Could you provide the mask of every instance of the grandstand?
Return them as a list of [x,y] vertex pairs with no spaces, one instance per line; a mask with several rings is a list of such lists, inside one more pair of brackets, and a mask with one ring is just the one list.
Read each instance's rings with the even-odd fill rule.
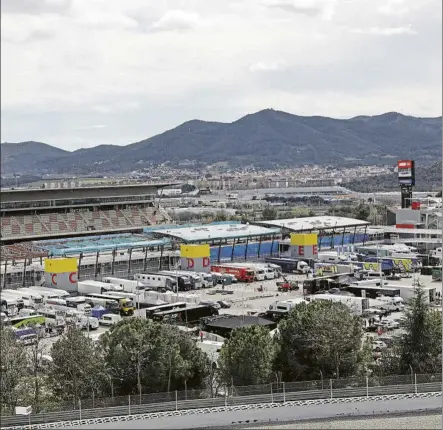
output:
[[141,232],[142,228],[146,226],[160,224],[169,220],[166,211],[156,205],[154,200],[158,190],[175,184],[139,184],[133,185],[65,188],[17,189],[1,190],[0,218],[1,226],[1,245],[33,240],[37,238],[70,237],[84,235],[124,232]]

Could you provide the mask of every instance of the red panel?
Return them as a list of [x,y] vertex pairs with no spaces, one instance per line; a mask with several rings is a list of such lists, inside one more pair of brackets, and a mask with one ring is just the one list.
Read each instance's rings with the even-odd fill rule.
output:
[[398,168],[400,169],[404,169],[408,168],[408,169],[412,168],[412,160],[399,160],[397,164]]
[[317,255],[318,253],[318,249],[317,245],[313,245],[312,250],[313,255]]
[[298,249],[298,255],[300,256],[304,256],[304,246],[299,246]]
[[396,224],[396,228],[403,228],[401,229],[407,228],[414,229],[415,227],[415,225],[413,224]]

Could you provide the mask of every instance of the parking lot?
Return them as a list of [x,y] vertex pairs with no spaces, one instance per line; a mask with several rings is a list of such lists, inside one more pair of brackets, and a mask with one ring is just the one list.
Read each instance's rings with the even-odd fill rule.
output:
[[[271,304],[278,300],[284,300],[303,297],[303,291],[301,287],[298,291],[283,292],[279,292],[277,288],[276,280],[269,280],[256,282],[250,284],[240,283],[235,283],[225,286],[224,291],[220,285],[213,288],[187,292],[187,295],[195,296],[195,301],[228,301],[232,306],[228,309],[221,309],[218,313],[223,314],[241,315],[249,313],[253,314],[263,312],[267,310]],[[442,293],[442,286],[441,282],[433,282],[430,276],[422,276],[418,277],[422,285],[435,287],[438,292]],[[385,281],[389,286],[402,285],[413,285],[414,279],[412,278],[404,278],[398,281]],[[384,322],[395,321],[400,321],[404,314],[403,312],[393,312],[382,319]],[[45,353],[49,353],[50,349],[59,337],[53,337],[42,340],[45,347]],[[98,329],[90,332],[89,336],[94,339],[98,338],[102,334],[110,328],[101,326]],[[385,322],[382,336],[390,336],[400,333],[400,329],[387,329]],[[286,278],[290,281],[300,281],[300,286],[307,275],[287,275]],[[145,316],[145,309],[135,311],[135,316]],[[377,339],[379,336],[377,332],[367,333],[367,336]]]

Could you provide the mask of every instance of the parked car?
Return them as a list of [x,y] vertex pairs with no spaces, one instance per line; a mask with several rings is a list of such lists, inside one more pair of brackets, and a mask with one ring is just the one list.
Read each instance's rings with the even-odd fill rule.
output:
[[231,304],[230,303],[226,301],[221,300],[216,302],[220,305],[221,308],[226,309],[230,308],[231,306]]
[[99,324],[109,326],[117,323],[122,320],[122,317],[120,315],[116,314],[104,314],[99,320]]

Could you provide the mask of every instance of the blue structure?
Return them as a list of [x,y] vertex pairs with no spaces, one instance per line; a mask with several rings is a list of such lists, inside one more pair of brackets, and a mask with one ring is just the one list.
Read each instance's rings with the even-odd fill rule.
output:
[[354,234],[347,233],[343,234],[339,234],[332,236],[323,236],[318,238],[318,249],[331,249],[335,247],[346,245],[350,245],[358,243],[366,243],[369,239],[369,235],[366,233],[356,233]]
[[215,262],[222,261],[230,261],[234,259],[249,259],[263,257],[265,256],[278,255],[279,251],[279,241],[264,241],[260,242],[253,242],[229,245],[215,246],[211,247],[211,261]]
[[167,238],[153,240],[153,239],[145,236],[128,233],[124,234],[109,235],[95,236],[91,236],[76,238],[53,240],[49,240],[34,242],[33,245],[40,250],[47,251],[49,257],[58,256],[63,256],[74,255],[84,253],[95,253],[104,251],[121,250],[123,249],[140,248],[163,247],[170,244],[170,240]]

